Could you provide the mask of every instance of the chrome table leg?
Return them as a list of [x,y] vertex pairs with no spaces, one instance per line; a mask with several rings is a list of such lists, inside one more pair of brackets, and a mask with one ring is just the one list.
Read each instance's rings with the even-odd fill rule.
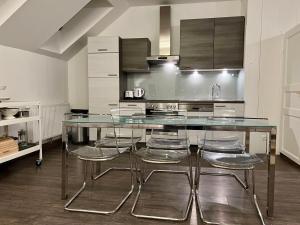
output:
[[263,225],[265,225],[264,219],[263,217],[257,201],[256,191],[255,182],[255,172],[256,171],[252,170],[252,187],[253,201],[259,217],[262,224]]
[[62,155],[61,180],[61,199],[67,199],[68,195],[67,191],[68,183],[68,150],[67,152],[68,145],[68,141],[67,128],[63,123],[62,130]]
[[276,128],[272,128],[272,129],[269,134],[269,145],[268,164],[268,185],[267,190],[268,188],[267,201],[267,215],[270,217],[272,217],[274,213],[274,202],[275,176],[275,170],[276,150],[276,136],[277,132]]
[[[141,182],[139,183],[139,187],[138,192],[135,198],[131,211],[131,215],[132,215],[138,218],[155,219],[159,220],[174,221],[185,221],[187,218],[191,208],[194,195],[194,191],[193,186],[194,185],[193,181],[193,177],[190,177],[192,173],[191,167],[190,169],[189,167],[189,172],[184,171],[166,170],[152,170],[146,178],[144,178],[145,169],[145,165],[146,163],[141,160],[141,164],[145,164],[144,165],[140,165],[141,169]],[[150,215],[143,214],[139,214],[135,213],[136,207],[142,190],[143,184],[144,186],[154,173],[163,173],[178,174],[182,174],[186,175],[190,186],[190,193],[188,203],[183,216],[181,217],[166,217]],[[190,162],[190,168],[191,166],[191,160]]]

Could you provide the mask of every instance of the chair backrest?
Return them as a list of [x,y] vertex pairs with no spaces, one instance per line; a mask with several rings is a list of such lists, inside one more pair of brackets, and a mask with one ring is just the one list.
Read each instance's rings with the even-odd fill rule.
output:
[[[164,128],[160,128],[154,129],[151,130],[151,136],[149,140],[149,141],[154,140],[159,140],[160,143],[165,143],[174,146],[169,146],[173,149],[176,149],[176,145],[180,144],[182,147],[179,149],[184,149],[189,150],[189,142],[187,128],[187,117],[184,115],[152,115],[150,116],[146,116],[151,119],[156,123],[159,124],[165,124]],[[168,128],[168,124],[173,125]],[[175,124],[177,125],[175,127],[174,124]]]
[[[244,152],[245,148],[243,144],[244,140],[244,132],[228,131],[213,131],[205,130],[204,136],[198,138],[198,145],[202,150],[203,151],[218,152],[223,153],[240,153]],[[226,118],[228,117],[217,117],[211,119],[218,120],[222,120],[233,119],[232,117]]]
[[[143,134],[143,130],[141,129],[134,129],[130,126],[130,122],[125,129],[122,125],[122,120],[131,120],[137,117],[144,115],[144,113],[142,109],[138,107],[117,107],[119,108],[115,108],[111,109],[111,114],[114,121],[115,128],[114,130],[116,133],[117,138],[142,138]],[[110,135],[109,131],[106,135],[106,137]]]
[[187,111],[183,110],[179,110],[181,111],[172,111],[168,112],[166,111],[162,112],[158,111],[157,112],[153,112],[152,115],[146,117],[168,120],[177,120],[179,124],[180,123],[184,123],[185,125],[184,129],[179,129],[175,127],[170,128],[158,129],[152,129],[151,132],[151,137],[153,138],[157,137],[162,136],[162,138],[167,138],[165,137],[174,138],[178,138],[178,133],[183,139],[184,133],[187,137],[188,136],[186,126],[187,115]]

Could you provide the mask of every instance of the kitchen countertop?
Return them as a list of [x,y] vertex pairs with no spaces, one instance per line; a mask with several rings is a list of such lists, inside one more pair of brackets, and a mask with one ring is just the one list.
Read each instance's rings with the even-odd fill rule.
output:
[[183,100],[156,100],[138,99],[123,99],[119,101],[122,102],[128,102],[145,103],[149,103],[147,102],[153,103],[151,102],[156,103],[156,102],[165,103],[165,102],[168,103],[245,103],[245,101],[244,100],[226,99],[214,99],[216,100],[208,99],[201,99]]

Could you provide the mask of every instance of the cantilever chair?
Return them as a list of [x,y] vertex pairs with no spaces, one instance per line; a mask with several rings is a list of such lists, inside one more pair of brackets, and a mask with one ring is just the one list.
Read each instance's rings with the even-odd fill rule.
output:
[[[69,152],[84,162],[84,174],[83,183],[81,187],[69,201],[65,205],[65,210],[69,211],[102,214],[108,215],[117,212],[126,201],[132,193],[134,188],[133,176],[132,153],[131,151],[136,148],[136,143],[141,140],[141,136],[138,136],[130,127],[125,129],[127,131],[123,133],[123,128],[120,128],[120,124],[122,119],[130,119],[131,116],[123,116],[124,113],[136,112],[140,109],[126,108],[120,108],[116,109],[111,109],[112,114],[107,116],[114,127],[110,128],[103,128],[102,131],[103,136],[95,144],[95,146],[84,146]],[[94,168],[94,163],[99,163],[116,159],[123,153],[129,151],[129,158],[130,168],[124,168],[114,167],[108,169],[96,176],[92,178],[93,182],[106,174],[112,170],[121,170],[130,171],[131,178],[130,189],[128,193],[123,197],[119,203],[113,210],[107,211],[91,209],[74,208],[70,207],[72,203],[86,188],[88,162],[92,164],[92,168]],[[125,133],[127,135],[122,135]],[[94,172],[92,170],[92,175]]]
[[[196,160],[198,165],[196,172],[200,177],[200,175],[219,176],[230,176],[236,179],[239,184],[246,190],[249,187],[248,182],[248,170],[244,170],[244,182],[237,174],[230,172],[232,173],[216,172],[201,172],[201,165],[199,160],[201,155],[199,154],[201,150],[211,152],[229,154],[240,154],[245,153],[245,147],[242,143],[238,135],[239,134],[235,135],[230,132],[206,131],[203,139],[198,138],[198,151]],[[195,179],[196,183],[198,181]]]
[[[118,123],[122,123],[122,120],[130,120],[135,117],[139,117],[144,114],[142,109],[138,107],[120,107],[118,108],[113,108],[110,110],[112,115],[115,120],[114,120],[116,127],[114,128],[107,128],[105,133],[101,132],[101,139],[95,142],[97,146],[108,147],[116,147],[115,135],[116,136],[117,142],[118,147],[124,151],[129,151],[130,163],[130,168],[120,168],[116,167],[110,168],[105,172],[112,170],[131,170],[133,165],[132,164],[132,152],[137,151],[137,143],[142,140],[143,135],[143,131],[140,129],[132,129],[132,127],[120,127]],[[98,169],[101,169],[101,164],[99,161],[97,164]],[[94,179],[100,178],[97,175]]]
[[[186,125],[186,116],[155,116],[152,118],[159,120],[174,120],[181,128],[166,131],[166,130],[153,129],[151,132],[151,138],[147,143],[145,148],[142,148],[134,153],[139,160],[140,164],[140,177],[139,188],[131,212],[132,215],[139,218],[158,219],[163,220],[178,221],[182,221],[186,220],[190,210],[192,204],[193,198],[193,180],[191,159],[191,155],[189,149],[189,142],[187,134]],[[190,189],[190,193],[188,202],[184,212],[184,216],[172,217],[167,217],[154,215],[140,214],[136,213],[136,207],[140,196],[144,186],[149,180],[154,173],[161,173],[184,174],[187,178],[189,183]],[[146,164],[178,164],[187,159],[189,163],[189,172],[185,171],[165,170],[152,170],[145,179],[145,170]]]
[[[245,148],[236,137],[226,137],[214,139],[212,138],[207,138],[205,134],[205,138],[199,141],[199,146],[197,154],[197,164],[196,169],[195,178],[196,200],[200,215],[202,221],[206,224],[223,224],[213,221],[208,221],[205,217],[200,203],[199,196],[199,189],[200,177],[201,175],[224,176],[231,176],[235,178],[238,182],[244,189],[248,189],[248,184],[247,179],[250,171],[252,175],[252,193],[253,201],[259,217],[262,224],[265,225],[265,223],[262,214],[258,205],[255,189],[255,174],[254,170],[256,165],[263,162],[263,160],[259,158],[254,154],[250,154],[245,152]],[[235,174],[233,173],[219,173],[201,172],[201,168],[200,157],[206,161],[213,167],[227,170],[244,171],[246,184]]]

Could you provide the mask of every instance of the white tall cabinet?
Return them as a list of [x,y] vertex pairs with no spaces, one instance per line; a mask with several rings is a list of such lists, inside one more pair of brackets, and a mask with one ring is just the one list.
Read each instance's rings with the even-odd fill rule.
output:
[[[119,45],[120,41],[119,37],[88,37],[88,72],[89,106],[89,113],[104,114],[110,113],[111,108],[119,107],[119,79],[120,71],[119,60],[120,56],[119,51]],[[96,140],[96,130],[90,130],[90,140]]]

